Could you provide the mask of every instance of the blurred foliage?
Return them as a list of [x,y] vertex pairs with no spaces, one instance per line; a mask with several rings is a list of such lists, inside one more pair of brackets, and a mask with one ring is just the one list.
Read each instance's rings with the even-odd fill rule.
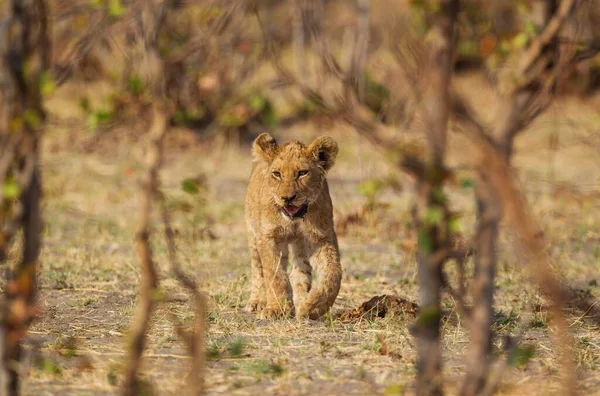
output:
[[[292,71],[299,65],[291,65],[289,53],[293,43],[292,14],[289,3],[275,0],[254,3],[220,0],[201,2],[175,0],[170,3],[163,26],[157,37],[161,55],[165,61],[166,95],[169,99],[173,124],[209,134],[233,130],[253,135],[283,123],[319,116],[323,104],[339,97],[339,86],[330,87],[323,66],[310,66],[311,73],[321,77],[308,83],[318,94],[309,100],[300,99],[269,70],[271,54],[276,53]],[[151,72],[131,59],[146,56],[133,35],[138,3],[130,0],[50,0],[54,48],[52,74],[43,74],[40,80],[43,95],[50,95],[67,80],[76,84],[83,82],[90,87],[79,99],[83,120],[91,130],[123,124],[142,127],[152,101],[149,77]],[[364,104],[381,123],[408,125],[413,116],[416,92],[410,92],[408,81],[419,75],[422,55],[419,50],[429,23],[429,15],[439,5],[435,0],[376,0],[371,3],[369,43],[364,81]],[[492,1],[488,0],[464,0],[459,18],[459,36],[456,69],[477,67],[494,72],[506,61],[507,55],[526,46],[537,33],[535,1],[523,0]],[[348,33],[355,29],[357,16],[354,3],[340,0],[324,1],[321,19],[309,12],[305,16],[307,50],[319,57],[318,44],[310,33],[311,29],[324,37],[342,68],[347,68]],[[565,29],[563,37],[590,40],[600,37],[600,8],[592,1],[583,3]],[[569,77],[581,80],[580,91],[590,91],[597,82],[592,76],[600,74],[600,58],[596,57],[570,72]],[[110,94],[96,92],[94,87],[102,83],[110,86]]]

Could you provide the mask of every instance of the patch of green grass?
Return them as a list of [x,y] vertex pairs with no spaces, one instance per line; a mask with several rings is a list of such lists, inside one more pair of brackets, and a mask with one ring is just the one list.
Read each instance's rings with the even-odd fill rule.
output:
[[366,380],[367,376],[367,372],[364,366],[360,365],[356,370],[356,378],[362,381]]
[[524,344],[516,347],[514,351],[511,352],[508,359],[508,364],[513,367],[522,368],[527,365],[527,364],[534,355],[535,351],[534,345],[530,344]]
[[501,331],[509,331],[515,328],[520,318],[519,314],[515,310],[511,309],[507,314],[502,311],[497,312],[496,317],[494,323],[494,327]]
[[245,347],[245,342],[243,338],[239,337],[237,337],[229,343],[228,348],[229,355],[232,357],[241,357],[242,354]]
[[113,370],[109,370],[106,375],[106,379],[109,384],[113,386],[116,386],[118,380],[117,375]]
[[284,368],[279,364],[275,362],[261,359],[257,359],[245,364],[243,368],[247,373],[256,377],[260,378],[264,376],[271,377],[271,378],[281,376],[284,372]]
[[578,339],[575,346],[576,348],[576,354],[577,366],[584,369],[589,370],[595,371],[598,369],[600,361],[600,356],[598,353],[598,345],[594,343],[590,336],[585,336]]
[[62,356],[71,358],[72,357],[78,356],[77,349],[77,339],[72,336],[65,336],[61,337],[58,337],[50,347],[52,349],[58,352]]
[[211,343],[207,349],[207,358],[210,360],[218,360],[225,357],[230,358],[239,358],[243,357],[246,344],[245,340],[241,337],[236,337],[230,340],[223,340],[219,342],[215,342]]
[[372,340],[372,341],[363,344],[363,349],[365,350],[372,351],[379,354],[383,346],[382,342],[380,340],[380,336],[379,338],[376,334]]
[[56,376],[60,376],[62,373],[62,369],[56,361],[48,357],[42,357],[36,361],[36,368],[40,371],[47,375]]
[[65,289],[72,288],[72,284],[69,281],[69,272],[64,270],[53,270],[45,271],[43,277],[46,278],[52,289]]
[[533,319],[531,320],[529,324],[530,328],[537,329],[545,329],[548,327],[547,316],[545,313],[541,312],[536,312],[534,315]]

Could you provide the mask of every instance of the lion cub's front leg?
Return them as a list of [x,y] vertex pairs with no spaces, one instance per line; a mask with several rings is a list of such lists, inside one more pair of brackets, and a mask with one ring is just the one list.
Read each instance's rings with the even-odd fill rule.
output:
[[248,239],[251,257],[251,269],[252,273],[251,280],[251,294],[248,302],[245,308],[247,312],[255,312],[260,311],[266,306],[266,293],[262,265],[255,241],[253,237],[250,234]]
[[293,264],[290,277],[293,293],[293,301],[296,308],[301,307],[306,299],[311,289],[312,277],[312,270],[303,238],[299,237],[290,244],[293,254]]
[[283,243],[278,243],[272,240],[265,239],[257,241],[257,247],[263,270],[263,276],[266,294],[266,305],[260,314],[260,318],[271,318],[281,316],[287,316],[292,313],[293,307],[291,286],[286,272],[288,264],[288,246]]
[[308,317],[312,319],[316,319],[326,313],[334,303],[336,299],[340,289],[342,277],[342,270],[337,242],[334,238],[333,240],[323,241],[315,245],[311,259],[319,275],[319,282],[317,286],[312,288],[305,301],[296,311],[296,316],[300,319]]

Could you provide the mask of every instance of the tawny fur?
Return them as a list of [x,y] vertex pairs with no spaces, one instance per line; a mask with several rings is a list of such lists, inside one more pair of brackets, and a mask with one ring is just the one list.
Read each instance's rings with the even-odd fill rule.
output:
[[[252,274],[251,281],[251,295],[246,307],[249,312],[259,312],[260,317],[269,318],[295,314],[296,317],[316,319],[328,311],[336,299],[340,289],[342,274],[337,237],[334,230],[332,203],[325,174],[334,165],[338,150],[337,143],[329,137],[319,137],[307,147],[296,140],[280,147],[269,134],[263,133],[254,140],[252,169],[245,200],[245,215],[251,259]],[[283,214],[282,209],[286,202],[283,197],[296,197],[287,203],[299,207],[308,202],[307,211],[303,218],[290,219]],[[319,283],[312,286],[312,272],[313,266],[319,276]],[[286,270],[292,254],[293,267],[289,278]]]

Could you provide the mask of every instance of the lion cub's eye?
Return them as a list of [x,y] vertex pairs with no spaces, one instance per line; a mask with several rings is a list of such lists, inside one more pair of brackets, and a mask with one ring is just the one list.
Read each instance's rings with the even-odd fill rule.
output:
[[307,170],[301,170],[297,172],[297,176],[300,177],[305,176],[310,172]]
[[277,178],[278,180],[281,177],[281,173],[278,171],[273,171],[272,173],[273,177]]

